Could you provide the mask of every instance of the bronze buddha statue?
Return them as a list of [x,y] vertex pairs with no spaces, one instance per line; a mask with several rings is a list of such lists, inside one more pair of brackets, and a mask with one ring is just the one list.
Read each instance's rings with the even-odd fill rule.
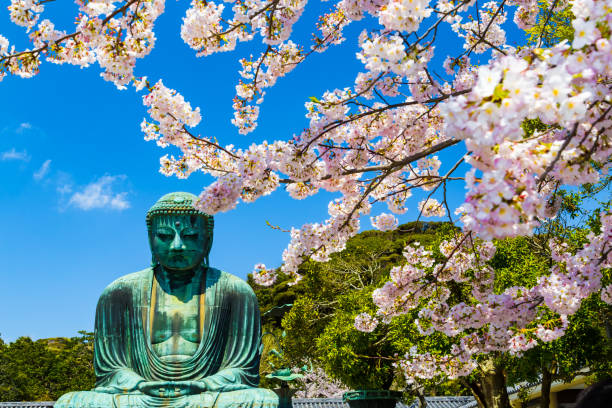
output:
[[160,407],[278,408],[278,398],[272,390],[258,388],[261,334],[260,317],[257,300],[251,288],[241,279],[209,266],[208,259],[213,237],[213,217],[198,211],[194,206],[198,197],[187,193],[171,193],[162,197],[147,213],[147,224],[153,260],[152,267],[119,278],[105,289],[98,302],[95,324],[94,365],[97,381],[94,390],[67,393],[56,402],[55,408]]

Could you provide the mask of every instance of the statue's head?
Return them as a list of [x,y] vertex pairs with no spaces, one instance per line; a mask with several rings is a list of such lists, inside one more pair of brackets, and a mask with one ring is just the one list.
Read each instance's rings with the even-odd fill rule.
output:
[[183,192],[177,192],[163,195],[148,212],[146,219],[151,249],[154,263],[158,263],[168,270],[176,270],[185,271],[194,269],[201,265],[208,266],[208,256],[212,245],[214,220],[212,216],[199,211],[193,206],[198,199],[195,195]]

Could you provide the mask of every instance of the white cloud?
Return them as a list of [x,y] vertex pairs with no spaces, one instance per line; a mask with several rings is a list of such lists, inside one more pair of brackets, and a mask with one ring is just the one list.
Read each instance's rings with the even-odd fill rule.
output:
[[57,192],[64,196],[73,192],[73,188],[74,182],[72,177],[70,174],[60,170],[55,171],[55,180],[56,188]]
[[47,174],[49,170],[51,161],[52,160],[48,159],[41,165],[40,169],[33,174],[34,179],[38,180],[42,180]]
[[21,123],[16,130],[16,133],[20,134],[23,133],[24,130],[31,129],[32,127],[33,126],[29,123],[25,122],[23,123]]
[[126,178],[122,175],[116,176],[106,175],[90,183],[81,190],[74,193],[69,200],[68,205],[72,205],[77,208],[84,210],[90,210],[94,209],[107,208],[120,211],[129,208],[131,204],[126,200],[127,192],[118,192],[113,191],[113,186],[118,180]]
[[63,195],[71,193],[73,191],[72,189],[72,185],[67,183],[65,184],[59,184],[56,189],[58,193],[62,194]]
[[20,151],[18,151],[14,148],[4,152],[0,155],[1,160],[4,161],[15,160],[24,161],[28,161],[30,160],[30,156],[28,155],[26,150]]

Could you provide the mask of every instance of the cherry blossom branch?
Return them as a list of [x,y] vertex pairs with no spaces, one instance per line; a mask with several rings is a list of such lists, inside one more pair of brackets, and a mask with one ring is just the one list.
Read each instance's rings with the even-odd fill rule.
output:
[[329,132],[340,126],[351,123],[364,117],[380,113],[392,109],[405,106],[433,103],[438,103],[453,97],[469,93],[472,89],[468,89],[464,90],[458,91],[449,94],[434,98],[429,99],[423,102],[415,101],[402,102],[371,110],[350,116],[348,119],[340,120],[331,123],[325,126],[323,131],[313,138],[302,148],[302,152],[309,148],[313,143]]
[[[444,184],[444,199],[443,201],[445,205],[448,212],[450,218],[450,210],[448,207],[446,197],[446,182],[449,178],[452,173],[456,170],[469,154],[465,154],[461,159],[456,162],[451,169],[447,172],[445,176],[441,177],[440,180],[436,180],[437,183],[435,187],[428,195],[424,201],[426,204],[435,192],[436,192],[440,185]],[[423,206],[419,212],[416,221],[418,223],[422,215],[425,207]],[[452,218],[451,221],[452,224]]]
[[[12,59],[17,58],[23,55],[38,55],[44,51],[49,47],[49,43],[46,43],[45,45],[36,49],[23,51],[14,54],[10,54],[0,58],[0,63],[8,60],[9,61]],[[69,39],[75,38],[81,32],[76,32],[71,34],[66,35],[52,43],[57,44]],[[51,0],[54,1],[56,0]]]
[[[479,36],[479,37],[482,41],[491,27],[496,18],[498,17],[506,2],[506,0],[503,0],[490,20],[484,30]],[[475,45],[474,43],[467,52],[466,56],[467,55],[468,55],[468,57],[478,44],[477,42]]]
[[[546,177],[554,168],[557,163],[561,157],[564,150],[565,150],[576,134],[578,127],[579,123],[576,123],[565,139],[561,147],[554,158],[547,167],[544,172],[540,178],[543,181]],[[595,125],[602,121],[606,116],[612,109],[612,106],[611,106],[593,123],[580,144],[581,144],[590,133],[595,127]]]

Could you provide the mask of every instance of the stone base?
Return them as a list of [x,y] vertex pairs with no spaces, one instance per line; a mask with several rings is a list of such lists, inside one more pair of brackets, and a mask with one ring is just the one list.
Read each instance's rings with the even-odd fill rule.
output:
[[163,407],[174,408],[277,408],[279,404],[279,398],[273,391],[266,389],[255,388],[228,392],[204,392],[199,394],[173,398],[165,398],[153,397],[137,392],[117,394],[113,394],[91,391],[73,392],[63,395],[55,404],[54,408],[159,408]]

